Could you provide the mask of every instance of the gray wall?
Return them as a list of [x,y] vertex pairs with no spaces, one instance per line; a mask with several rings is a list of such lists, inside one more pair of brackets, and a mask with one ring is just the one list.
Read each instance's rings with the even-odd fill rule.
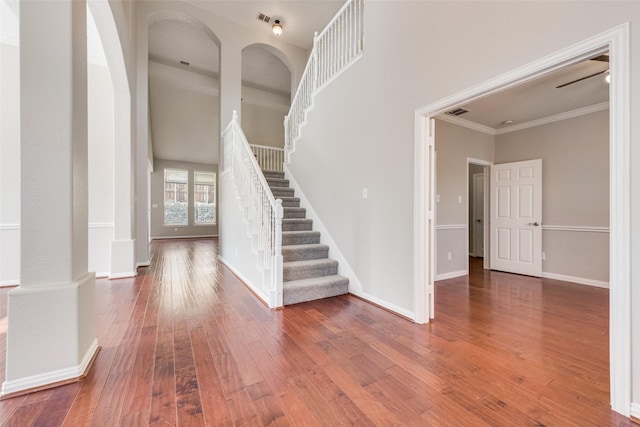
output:
[[[609,227],[609,109],[571,119],[497,136],[495,155],[496,163],[500,163],[541,158],[543,174],[543,226],[576,227]],[[609,272],[609,234],[604,232],[543,230],[543,252],[547,255],[543,265],[543,272],[608,282]]]
[[[467,243],[468,233],[468,207],[467,184],[468,158],[472,158],[486,161],[494,161],[494,136],[459,126],[440,120],[436,120],[436,192],[440,201],[436,203],[436,278],[443,278],[451,274],[466,274],[467,269],[468,251]],[[451,252],[451,261],[447,258]]]
[[[154,161],[154,170],[151,176],[151,238],[170,238],[204,236],[211,236],[218,235],[219,210],[218,203],[216,205],[217,210],[216,215],[217,222],[215,226],[203,225],[193,225],[193,171],[204,171],[217,172],[217,165],[204,164],[174,161],[165,160],[156,158]],[[164,168],[187,169],[189,172],[188,196],[190,201],[188,214],[189,222],[189,226],[164,226],[164,211],[163,207],[164,199]],[[216,194],[218,198],[219,190]]]

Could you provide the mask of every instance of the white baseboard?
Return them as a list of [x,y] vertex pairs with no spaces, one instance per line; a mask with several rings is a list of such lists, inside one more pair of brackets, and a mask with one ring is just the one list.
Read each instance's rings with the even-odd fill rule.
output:
[[96,279],[109,278],[109,272],[95,272],[95,277]]
[[632,402],[631,404],[631,408],[630,415],[635,418],[635,419],[640,420],[640,402]]
[[384,308],[405,317],[410,319],[415,320],[415,313],[378,298],[365,292],[360,291],[358,292],[350,289],[349,292],[354,295],[362,299]]
[[258,287],[254,285],[251,281],[238,270],[229,262],[224,258],[218,254],[218,259],[238,277],[247,287],[251,289],[251,291],[269,307],[269,299],[268,295],[264,295],[259,289]]
[[142,267],[146,267],[150,266],[150,262],[151,261],[147,260],[142,262],[137,262],[135,268],[137,269]]
[[4,396],[11,394],[56,384],[71,380],[78,379],[85,375],[90,363],[99,349],[97,339],[94,339],[79,365],[71,367],[15,380],[7,381],[3,383],[0,395]]
[[467,275],[469,271],[465,270],[458,270],[460,271],[455,271],[447,273],[437,274],[435,278],[435,281],[437,281],[455,278]]
[[205,238],[209,238],[218,237],[218,235],[190,235],[188,236],[155,236],[151,237],[151,240],[174,239],[186,239]]
[[11,287],[18,286],[19,284],[19,279],[16,279],[12,280],[8,280],[0,281],[0,287]]
[[547,272],[543,272],[541,277],[551,279],[569,282],[585,285],[603,288],[609,288],[609,282],[601,281],[596,280],[565,275]]
[[107,276],[109,280],[119,279],[128,278],[132,278],[137,276],[137,271],[133,271],[135,272],[125,272],[114,274],[108,274],[107,272]]

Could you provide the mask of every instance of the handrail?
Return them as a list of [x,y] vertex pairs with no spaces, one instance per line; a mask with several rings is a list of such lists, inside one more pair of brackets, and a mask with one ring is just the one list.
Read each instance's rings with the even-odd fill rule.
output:
[[261,170],[250,146],[239,124],[237,113],[235,110],[231,121],[223,133],[223,172],[230,172],[247,228],[247,234],[251,238],[253,252],[258,255],[257,268],[261,271],[270,270],[270,279],[262,286],[269,296],[269,305],[273,308],[283,306],[283,298],[282,271],[283,267],[282,246],[282,220],[284,211],[281,199],[275,199]]
[[301,128],[306,122],[306,115],[313,106],[313,100],[316,94],[356,62],[362,55],[364,48],[364,0],[348,0],[320,34],[315,33],[312,51],[291,104],[290,110],[284,120],[285,134],[285,162],[289,164],[291,155],[295,150],[295,143],[301,138]]

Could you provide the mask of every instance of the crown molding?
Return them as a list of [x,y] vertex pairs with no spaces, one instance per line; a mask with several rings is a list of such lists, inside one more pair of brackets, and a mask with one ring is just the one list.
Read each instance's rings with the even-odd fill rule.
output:
[[440,120],[493,136],[497,135],[501,135],[543,125],[565,120],[600,111],[605,110],[609,108],[609,101],[604,102],[573,110],[510,126],[498,129],[483,125],[458,117],[444,114],[440,114],[435,117]]
[[531,121],[502,128],[496,130],[496,135],[500,135],[517,131],[529,128],[543,125],[565,120],[600,111],[605,110],[609,108],[609,101],[604,102],[554,115]]

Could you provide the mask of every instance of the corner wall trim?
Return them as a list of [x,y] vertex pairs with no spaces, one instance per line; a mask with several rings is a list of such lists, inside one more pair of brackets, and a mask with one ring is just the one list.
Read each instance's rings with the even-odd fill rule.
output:
[[2,386],[2,390],[0,394],[2,399],[26,393],[36,389],[40,390],[60,385],[78,381],[86,376],[100,348],[97,339],[94,339],[79,365],[63,369],[15,380],[5,381]]

